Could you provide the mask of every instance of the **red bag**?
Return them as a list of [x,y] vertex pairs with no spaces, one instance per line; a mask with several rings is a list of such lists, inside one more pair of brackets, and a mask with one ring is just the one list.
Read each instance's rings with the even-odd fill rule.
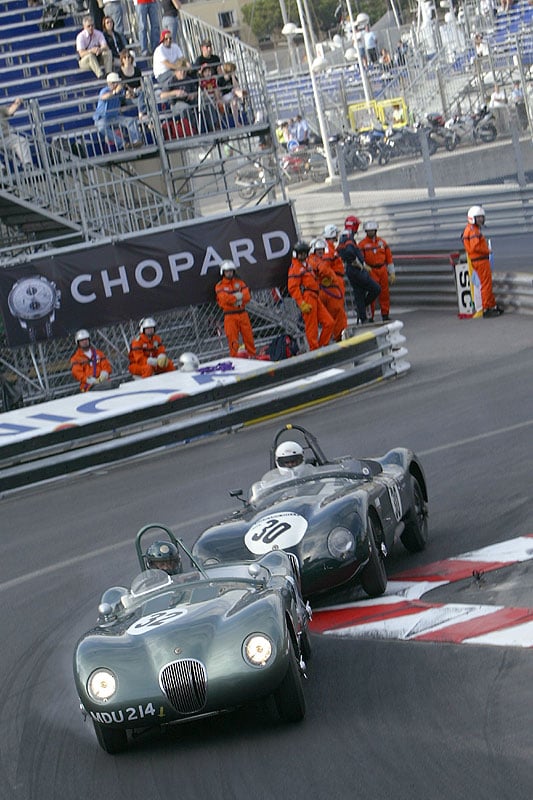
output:
[[162,123],[163,138],[167,141],[179,138],[183,138],[194,135],[194,132],[188,119],[169,119]]

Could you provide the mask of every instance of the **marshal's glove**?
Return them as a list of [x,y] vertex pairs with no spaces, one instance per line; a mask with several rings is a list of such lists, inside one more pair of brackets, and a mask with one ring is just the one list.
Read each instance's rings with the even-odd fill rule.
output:
[[156,360],[157,364],[158,367],[162,369],[166,368],[168,366],[168,362],[169,360],[166,354],[162,353],[160,354],[159,354]]
[[236,301],[236,304],[239,305],[242,303],[243,298],[243,294],[241,291],[237,291],[233,293]]
[[311,312],[312,310],[312,305],[308,303],[304,300],[300,305],[300,310],[302,314],[307,314]]
[[109,377],[109,373],[105,370],[102,370],[98,379],[99,383],[107,381]]
[[96,377],[92,376],[91,376],[86,379],[86,384],[90,385],[91,386],[97,383],[97,381]]
[[396,279],[395,268],[393,263],[392,263],[387,266],[388,274],[389,281],[390,285],[393,285]]
[[147,364],[152,367],[156,367],[157,365],[157,358],[153,357],[148,357],[147,360]]

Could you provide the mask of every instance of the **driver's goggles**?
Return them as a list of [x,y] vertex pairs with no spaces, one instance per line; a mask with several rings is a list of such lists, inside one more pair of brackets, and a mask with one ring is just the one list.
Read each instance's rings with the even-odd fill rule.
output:
[[291,468],[299,465],[303,463],[303,455],[291,455],[287,456],[282,456],[277,459],[278,466]]

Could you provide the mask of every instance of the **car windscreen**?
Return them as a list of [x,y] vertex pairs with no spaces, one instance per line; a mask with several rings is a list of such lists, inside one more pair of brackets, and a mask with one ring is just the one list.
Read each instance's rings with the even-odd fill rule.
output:
[[332,474],[322,474],[315,478],[305,477],[301,479],[292,479],[282,482],[269,484],[259,487],[255,483],[253,495],[251,499],[255,508],[260,509],[268,506],[276,502],[296,497],[313,497],[317,498],[321,495],[329,495],[343,490],[353,488],[355,476]]

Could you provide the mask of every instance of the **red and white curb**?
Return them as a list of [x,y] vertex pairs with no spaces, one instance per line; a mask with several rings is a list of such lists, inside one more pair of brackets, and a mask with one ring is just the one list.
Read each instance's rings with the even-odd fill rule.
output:
[[350,638],[396,639],[414,641],[463,643],[506,646],[533,647],[533,608],[521,608],[489,605],[428,603],[419,598],[434,588],[472,577],[474,572],[484,573],[520,562],[533,560],[533,534],[520,537],[395,575],[395,579],[388,582],[386,593],[381,597],[314,611],[311,629],[314,633]]

